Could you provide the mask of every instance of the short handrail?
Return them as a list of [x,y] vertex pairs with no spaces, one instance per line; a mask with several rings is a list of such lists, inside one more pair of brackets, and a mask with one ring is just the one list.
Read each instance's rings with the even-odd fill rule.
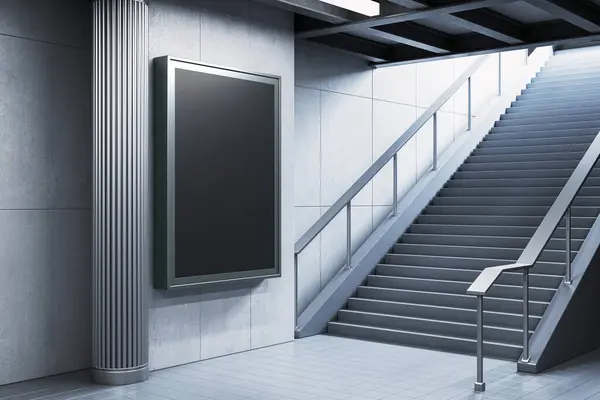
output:
[[544,249],[562,220],[565,216],[565,238],[566,262],[565,283],[570,284],[572,280],[571,261],[571,207],[578,193],[600,157],[600,132],[599,132],[584,155],[525,248],[516,263],[505,265],[485,268],[467,290],[468,294],[474,295],[478,297],[477,324],[477,379],[475,385],[475,391],[485,391],[485,384],[483,380],[483,298],[504,272],[523,270],[524,277],[523,324],[523,349],[522,362],[529,362],[529,269],[535,265]]
[[295,253],[298,254],[308,246],[323,230],[346,206],[378,173],[402,148],[439,110],[471,77],[485,61],[490,56],[483,56],[478,59],[415,121],[356,181],[295,243]]
[[[438,121],[437,114],[440,109],[464,84],[468,82],[468,126],[467,130],[471,130],[472,124],[472,76],[490,56],[486,55],[480,57],[455,80],[433,103],[350,187],[297,241],[294,248],[295,280],[295,314],[297,323],[298,311],[298,256],[331,222],[343,209],[347,208],[346,261],[345,269],[351,268],[351,203],[354,198],[384,167],[389,162],[393,159],[393,204],[392,215],[397,215],[398,201],[397,197],[398,153],[406,143],[410,141],[429,120],[433,118],[433,158],[432,169],[437,170],[438,147],[437,143]],[[503,69],[499,68],[498,79],[498,95],[501,94],[502,77],[500,77]],[[501,64],[501,52],[499,58],[499,67]]]

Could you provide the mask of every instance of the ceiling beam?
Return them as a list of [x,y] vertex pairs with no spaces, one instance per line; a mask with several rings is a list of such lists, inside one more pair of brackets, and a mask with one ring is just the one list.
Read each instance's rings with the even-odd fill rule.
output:
[[480,34],[508,44],[519,44],[524,42],[522,28],[517,24],[511,20],[496,13],[490,10],[481,10],[468,11],[447,16],[450,22]]
[[373,66],[377,67],[381,65],[387,66],[387,64],[399,65],[403,63],[406,64],[404,60],[408,59],[415,60],[422,60],[426,61],[429,59],[433,58],[437,59],[439,57],[444,58],[451,57],[455,53],[443,54],[434,54],[425,52],[422,50],[415,48],[400,45],[401,46],[388,47],[386,57],[389,61],[382,63],[372,63]]
[[374,28],[380,26],[431,18],[437,18],[443,15],[479,9],[496,5],[514,2],[516,0],[477,0],[473,1],[463,1],[458,4],[396,14],[366,18],[362,20],[340,24],[332,27],[297,33],[296,37],[304,39],[330,35],[338,33],[349,33],[364,28]]
[[[385,40],[389,44],[401,44],[417,48],[438,54],[445,54],[452,51],[450,38],[446,35],[414,24],[406,24],[402,26],[396,25],[385,26],[366,30],[359,31],[361,37],[375,41],[379,39]],[[334,26],[327,22],[301,16],[296,18],[295,27],[297,32],[306,31]]]
[[556,0],[552,1],[546,0],[525,0],[529,3],[555,16],[591,33],[596,33],[600,32],[600,13],[599,8],[579,0]]
[[391,35],[387,38],[391,40],[395,38],[397,43],[428,51],[433,53],[442,54],[448,53],[452,51],[451,42],[450,38],[446,35],[425,27],[420,26],[412,23],[404,23],[400,24],[394,24],[382,26],[372,29]]
[[[513,21],[494,12],[486,9],[477,9],[454,14],[440,15],[439,19],[452,24],[508,44],[516,44],[523,43],[523,33],[521,27]],[[429,3],[423,1],[407,0],[388,0],[397,5],[413,9],[422,9],[426,7],[431,7]]]

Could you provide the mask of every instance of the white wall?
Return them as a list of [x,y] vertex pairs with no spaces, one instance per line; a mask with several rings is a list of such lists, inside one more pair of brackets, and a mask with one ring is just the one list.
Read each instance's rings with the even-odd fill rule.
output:
[[89,367],[91,363],[91,86],[91,23],[88,3],[77,0],[2,0],[0,4],[0,385]]
[[[359,59],[312,44],[298,43],[296,48],[295,131],[295,236],[297,240],[381,154],[475,61],[474,57],[445,60],[378,69],[373,69]],[[346,225],[346,212],[342,212],[299,256],[299,307],[300,313],[338,271],[345,261]],[[390,164],[354,198],[352,210],[353,251],[359,247],[366,238],[390,212],[393,197],[392,168]],[[398,192],[400,198],[431,168],[433,157],[432,120],[399,152]],[[467,125],[468,92],[466,85],[442,107],[438,115],[439,150],[440,154],[460,135],[465,133]],[[473,111],[475,116],[498,91],[498,54],[489,57],[473,78]],[[515,66],[526,62],[526,50],[503,54],[503,69],[508,71]]]
[[[293,340],[293,288],[293,191],[294,67],[293,15],[244,0],[211,1],[167,0],[152,0],[150,4],[150,57],[168,55],[248,70],[278,75],[282,77],[282,274],[282,278],[267,280],[257,286],[245,286],[230,290],[199,293],[198,289],[186,294],[168,294],[154,290],[150,318],[150,369],[162,368]],[[232,247],[236,238],[232,236]]]

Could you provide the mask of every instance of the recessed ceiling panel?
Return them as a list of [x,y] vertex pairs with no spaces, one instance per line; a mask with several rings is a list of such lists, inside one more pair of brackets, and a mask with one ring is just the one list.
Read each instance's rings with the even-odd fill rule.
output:
[[528,24],[533,23],[555,20],[556,18],[550,14],[524,1],[518,1],[518,2],[491,7],[490,9],[509,18],[519,22]]
[[431,19],[425,19],[414,22],[418,24],[447,34],[456,35],[470,33],[472,32],[469,30],[445,21],[439,18],[433,18]]

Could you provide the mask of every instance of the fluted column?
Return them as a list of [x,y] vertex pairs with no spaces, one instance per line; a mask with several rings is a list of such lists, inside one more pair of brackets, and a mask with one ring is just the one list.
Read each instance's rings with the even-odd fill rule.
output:
[[100,384],[119,385],[142,381],[148,379],[148,332],[147,278],[150,225],[149,200],[148,81],[148,7],[146,0],[94,0],[93,5],[93,380]]

